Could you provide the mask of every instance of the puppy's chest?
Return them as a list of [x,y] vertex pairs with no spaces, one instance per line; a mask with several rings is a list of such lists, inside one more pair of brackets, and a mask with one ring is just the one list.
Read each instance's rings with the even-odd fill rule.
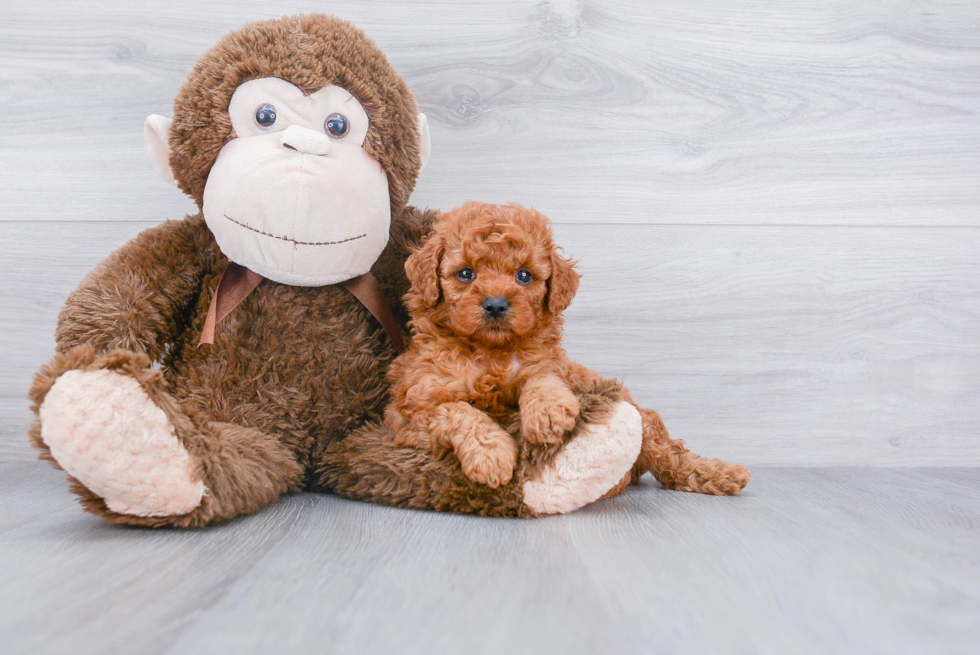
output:
[[496,420],[502,422],[512,420],[513,414],[517,412],[523,375],[522,366],[516,358],[510,361],[493,362],[480,367],[468,388],[469,396],[466,400],[475,407],[485,412]]

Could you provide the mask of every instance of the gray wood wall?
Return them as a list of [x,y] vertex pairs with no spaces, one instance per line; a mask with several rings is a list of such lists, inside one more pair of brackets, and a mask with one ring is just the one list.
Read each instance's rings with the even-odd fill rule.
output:
[[583,287],[568,315],[567,345],[573,357],[627,382],[641,402],[661,410],[672,432],[700,452],[760,465],[980,465],[980,19],[977,2],[762,1],[430,2],[63,2],[41,0],[4,7],[0,36],[0,460],[33,459],[24,434],[30,417],[25,396],[33,372],[52,354],[55,317],[66,295],[95,262],[148,226],[193,210],[192,203],[157,178],[146,159],[141,132],[147,113],[169,113],[174,93],[197,58],[224,33],[246,22],[296,12],[327,11],[352,20],[374,37],[408,81],[431,122],[434,153],[414,196],[414,204],[448,208],[468,199],[532,204],[555,220],[560,243],[582,263]]

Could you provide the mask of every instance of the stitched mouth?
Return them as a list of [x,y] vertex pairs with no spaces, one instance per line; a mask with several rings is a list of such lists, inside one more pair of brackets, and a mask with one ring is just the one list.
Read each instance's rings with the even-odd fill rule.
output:
[[353,241],[368,236],[364,234],[337,241],[319,242],[306,242],[293,239],[288,237],[271,234],[257,229],[236,220],[225,214],[224,217],[230,221],[244,228],[259,234],[299,245],[319,246],[336,245]]

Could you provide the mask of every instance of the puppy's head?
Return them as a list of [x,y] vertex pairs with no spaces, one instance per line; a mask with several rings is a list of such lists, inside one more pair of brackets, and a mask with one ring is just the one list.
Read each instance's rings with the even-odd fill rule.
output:
[[569,305],[578,287],[579,277],[572,261],[561,256],[553,242],[550,221],[537,211],[514,204],[498,205],[470,202],[439,217],[425,245],[409,257],[405,268],[412,286],[405,300],[418,328],[423,329],[426,321],[479,345],[502,347],[524,339],[547,327],[560,325],[560,313]]

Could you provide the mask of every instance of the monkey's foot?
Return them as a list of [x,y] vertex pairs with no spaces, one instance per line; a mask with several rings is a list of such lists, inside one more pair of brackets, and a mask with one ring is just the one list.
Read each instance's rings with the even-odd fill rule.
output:
[[205,492],[204,484],[195,473],[195,462],[179,440],[172,424],[162,409],[155,404],[137,380],[130,376],[103,369],[92,371],[70,370],[61,375],[49,390],[40,407],[41,437],[58,464],[95,494],[103,498],[108,508],[114,512],[144,517],[176,516],[186,514],[199,506]]
[[538,515],[567,513],[597,500],[623,480],[636,462],[642,443],[642,422],[639,412],[626,401],[619,403],[609,420],[604,423],[588,425],[572,439],[540,475],[524,484],[524,504]]

